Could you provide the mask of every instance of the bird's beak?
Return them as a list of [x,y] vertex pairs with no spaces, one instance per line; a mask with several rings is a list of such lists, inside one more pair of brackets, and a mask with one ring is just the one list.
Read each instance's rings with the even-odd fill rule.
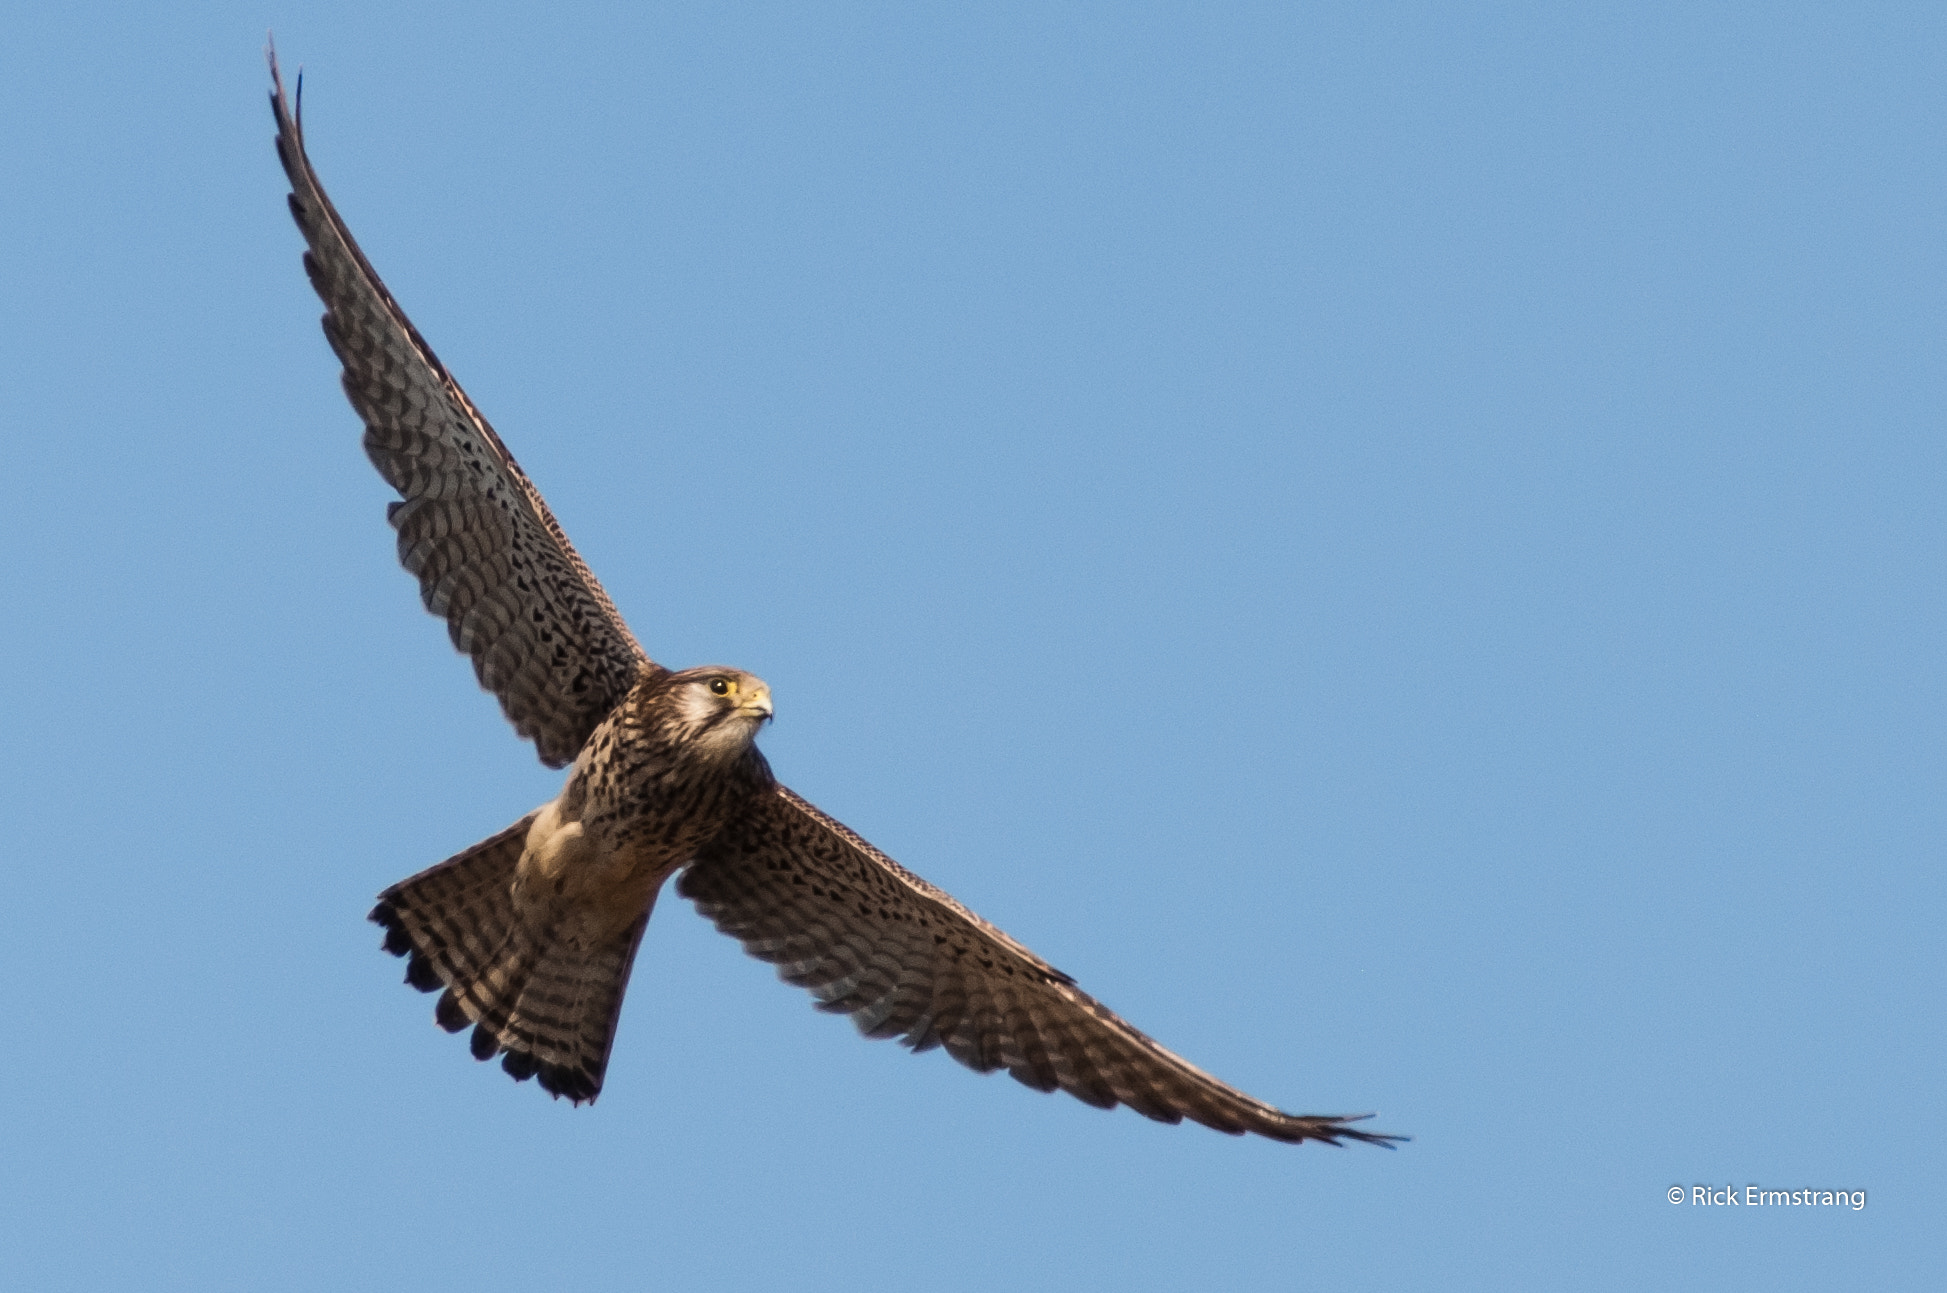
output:
[[752,693],[737,706],[739,711],[756,715],[760,721],[770,721],[774,715],[774,708],[768,687]]

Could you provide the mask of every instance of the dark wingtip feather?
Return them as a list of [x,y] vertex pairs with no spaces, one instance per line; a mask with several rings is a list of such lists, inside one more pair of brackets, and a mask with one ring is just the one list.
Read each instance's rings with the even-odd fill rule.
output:
[[1411,1137],[1405,1135],[1371,1132],[1356,1128],[1349,1124],[1373,1118],[1373,1113],[1304,1120],[1312,1126],[1302,1128],[1294,1140],[1300,1142],[1305,1139],[1316,1139],[1341,1148],[1340,1137],[1393,1150],[1398,1144],[1410,1141]]
[[471,1035],[469,1044],[471,1053],[476,1060],[484,1062],[492,1057],[499,1049],[498,1038],[484,1022],[476,1026]]
[[524,1082],[534,1077],[541,1067],[538,1061],[529,1053],[510,1050],[505,1055],[502,1062],[503,1069],[518,1082]]

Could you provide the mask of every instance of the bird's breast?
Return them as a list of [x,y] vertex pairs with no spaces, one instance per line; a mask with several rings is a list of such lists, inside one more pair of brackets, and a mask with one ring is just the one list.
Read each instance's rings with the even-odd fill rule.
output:
[[562,904],[608,911],[624,927],[642,912],[664,880],[722,828],[751,780],[739,766],[710,759],[685,759],[683,747],[654,739],[653,734],[612,718],[591,737],[560,796],[541,810],[529,830],[516,881],[517,900],[537,917],[556,912]]

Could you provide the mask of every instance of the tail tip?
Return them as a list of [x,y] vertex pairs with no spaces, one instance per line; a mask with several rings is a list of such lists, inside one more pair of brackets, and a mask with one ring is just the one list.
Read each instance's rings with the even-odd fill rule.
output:
[[405,974],[405,982],[420,991],[425,992],[437,991],[445,986],[433,962],[415,949],[410,953]]
[[435,1020],[441,1028],[450,1033],[460,1032],[472,1022],[468,1017],[456,993],[450,987],[440,996],[435,1009]]
[[383,928],[386,934],[382,944],[383,950],[395,956],[405,956],[414,950],[397,912],[389,901],[381,900],[368,914],[367,919]]

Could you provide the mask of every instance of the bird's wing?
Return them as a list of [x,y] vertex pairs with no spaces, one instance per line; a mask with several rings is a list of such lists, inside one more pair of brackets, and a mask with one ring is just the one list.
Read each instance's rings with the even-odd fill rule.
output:
[[326,308],[323,330],[342,363],[345,394],[366,425],[363,444],[378,470],[403,498],[388,508],[403,566],[419,579],[425,607],[446,620],[455,646],[472,657],[481,686],[496,694],[519,735],[534,740],[541,761],[556,768],[572,761],[595,726],[624,696],[650,661],[523,471],[389,294],[327,197],[305,153],[300,126],[272,58],[277,151],[292,186],[290,207],[308,245],[303,265]]
[[736,819],[681,875],[677,890],[756,957],[778,965],[780,978],[812,991],[821,1010],[849,1015],[865,1036],[900,1038],[915,1051],[940,1046],[976,1072],[1006,1067],[1020,1082],[1042,1091],[1062,1089],[1099,1108],[1125,1104],[1153,1119],[1175,1123],[1186,1117],[1229,1134],[1252,1132],[1285,1142],[1357,1140],[1385,1145],[1400,1138],[1353,1128],[1351,1117],[1290,1115],[1231,1087],[1172,1053],[1079,990],[1067,976],[792,792],[776,786]]

